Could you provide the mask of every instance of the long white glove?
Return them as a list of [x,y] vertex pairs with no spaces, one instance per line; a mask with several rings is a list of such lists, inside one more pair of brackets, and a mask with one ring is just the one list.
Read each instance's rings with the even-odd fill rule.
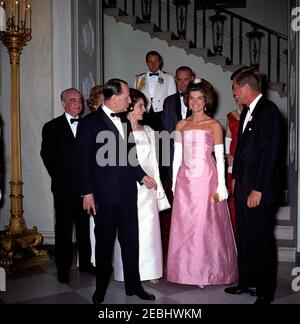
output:
[[[230,148],[232,140],[233,139],[229,137],[225,137],[225,154],[229,156],[232,160],[232,157],[230,155]],[[230,165],[229,167],[228,165],[227,171],[228,173],[232,173],[232,165]]]
[[225,137],[225,154],[230,154],[230,147],[232,140],[233,139],[229,137]]
[[174,154],[172,168],[172,191],[174,194],[175,190],[176,180],[178,172],[182,162],[182,142],[175,141],[174,146]]
[[219,201],[224,200],[228,198],[228,192],[225,183],[225,170],[224,151],[224,145],[222,144],[216,144],[218,145],[214,145],[215,154],[218,178],[218,182],[217,193],[219,197]]

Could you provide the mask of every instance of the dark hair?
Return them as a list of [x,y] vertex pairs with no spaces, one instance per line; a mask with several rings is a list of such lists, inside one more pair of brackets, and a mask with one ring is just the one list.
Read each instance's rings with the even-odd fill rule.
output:
[[179,71],[186,71],[191,73],[189,74],[193,75],[191,76],[195,78],[195,76],[196,76],[194,72],[190,67],[186,66],[181,66],[176,69],[176,72],[175,76]]
[[90,111],[93,111],[97,109],[98,107],[95,108],[95,104],[96,105],[98,101],[101,97],[103,90],[103,86],[101,85],[95,85],[95,86],[91,88],[90,92],[89,97],[87,100],[87,104]]
[[148,102],[148,101],[145,95],[140,91],[136,89],[132,88],[130,88],[130,97],[132,102],[131,103],[128,108],[128,111],[132,111],[134,106],[138,100],[138,99],[142,99],[144,101],[144,105],[147,106]]
[[104,99],[108,100],[109,98],[110,100],[113,95],[120,95],[122,92],[122,83],[126,85],[128,85],[129,84],[125,81],[120,79],[114,78],[115,79],[110,79],[110,80],[106,82],[103,88],[103,95]]
[[242,69],[239,73],[236,73],[233,79],[236,83],[239,86],[243,86],[247,84],[251,87],[251,89],[256,91],[261,92],[262,88],[262,77],[259,71],[258,71],[254,68],[250,68],[246,69]]
[[239,68],[233,72],[230,78],[230,80],[233,80],[237,75],[243,71],[250,69],[252,68],[249,66],[243,66]]
[[160,69],[162,69],[163,65],[163,59],[161,55],[156,51],[152,50],[153,51],[149,51],[146,55],[146,63],[148,60],[149,56],[157,56],[159,59],[161,63],[160,64]]
[[79,96],[82,96],[80,92],[80,91],[75,88],[70,88],[66,89],[62,91],[60,96],[61,100],[62,101],[66,99],[64,98],[66,93],[73,91],[77,92],[77,93],[81,95]]
[[151,50],[153,51],[149,51],[146,55],[146,61],[148,60],[149,56],[157,56],[161,62],[163,61],[162,57],[157,51]]
[[206,109],[208,110],[212,109],[214,103],[215,93],[213,86],[206,80],[205,79],[201,79],[201,82],[195,83],[194,82],[190,82],[187,88],[186,95],[188,95],[193,91],[201,91],[203,94],[205,98],[206,104]]

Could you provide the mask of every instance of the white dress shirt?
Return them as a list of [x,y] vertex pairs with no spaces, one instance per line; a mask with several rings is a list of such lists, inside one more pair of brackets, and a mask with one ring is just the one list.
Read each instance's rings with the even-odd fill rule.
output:
[[181,113],[182,119],[185,119],[186,117],[187,111],[188,109],[184,102],[184,97],[182,96],[180,96],[181,106]]
[[[76,137],[78,122],[71,123],[71,119],[73,119],[75,118],[73,117],[66,112],[65,111],[65,115],[67,119],[71,129],[74,136],[75,137]],[[79,118],[78,115],[75,119],[78,119]]]
[[[157,76],[154,75],[150,77],[150,73],[153,73],[149,71],[148,71],[149,87],[151,98],[153,98],[155,93],[155,89],[158,81],[159,75]],[[160,73],[160,70],[159,70],[154,73]]]
[[102,107],[102,108],[104,112],[113,123],[115,125],[123,139],[124,139],[124,131],[121,120],[120,118],[116,116],[114,117],[111,116],[111,113],[116,113],[103,104]]
[[243,128],[243,133],[245,129],[247,124],[249,121],[251,117],[253,111],[257,103],[262,96],[262,94],[259,94],[251,103],[249,106],[249,108],[244,121]]

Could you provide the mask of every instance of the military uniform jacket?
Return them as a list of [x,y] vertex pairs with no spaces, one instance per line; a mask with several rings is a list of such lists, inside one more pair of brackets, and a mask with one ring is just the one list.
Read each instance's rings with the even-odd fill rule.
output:
[[148,100],[147,110],[149,111],[152,103],[153,111],[155,112],[159,112],[163,111],[163,103],[165,98],[177,92],[176,87],[175,81],[173,75],[159,70],[158,80],[156,85],[154,94],[151,101],[151,96],[149,84],[149,73],[147,72],[136,76],[134,84],[134,87],[144,93]]

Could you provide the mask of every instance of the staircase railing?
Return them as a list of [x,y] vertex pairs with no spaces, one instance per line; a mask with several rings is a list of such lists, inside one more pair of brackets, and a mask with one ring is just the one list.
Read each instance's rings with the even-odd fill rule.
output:
[[[208,56],[226,55],[227,59],[227,63],[233,65],[255,65],[266,75],[268,82],[274,82],[281,83],[283,91],[287,81],[287,57],[288,41],[286,36],[273,30],[244,17],[215,5],[210,4],[208,0],[201,0],[202,10],[197,10],[199,0],[185,1],[176,1],[183,4],[181,8],[177,12],[172,0],[145,0],[133,1],[122,0],[112,1],[106,0],[105,5],[112,7],[116,6],[121,9],[122,15],[129,15],[136,16],[140,18],[136,23],[154,23],[154,31],[173,31],[171,35],[171,39],[187,39],[191,40],[190,47],[200,47],[208,49]],[[217,15],[222,16],[223,25],[217,25],[217,32],[213,22]],[[223,41],[221,47],[214,43],[216,37],[220,37],[220,31]],[[187,27],[185,31],[178,32],[179,29],[178,22]],[[187,13],[185,16],[183,12],[186,7]],[[187,24],[182,21],[187,18]],[[177,35],[173,32],[177,29]]]

